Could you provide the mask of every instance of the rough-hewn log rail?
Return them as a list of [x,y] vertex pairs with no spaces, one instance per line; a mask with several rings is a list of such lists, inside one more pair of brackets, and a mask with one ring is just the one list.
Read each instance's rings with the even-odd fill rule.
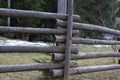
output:
[[[73,28],[76,29],[81,29],[86,30],[97,31],[106,33],[114,35],[120,35],[120,31],[118,30],[111,29],[103,26],[93,25],[91,24],[79,23],[74,22],[73,24]],[[65,22],[61,20],[59,20],[57,24],[57,25],[62,26],[67,26],[66,22]]]
[[[88,59],[99,58],[112,57],[120,57],[120,53],[114,52],[93,52],[89,53],[85,53],[73,54],[71,56],[71,60],[79,60]],[[55,62],[59,61],[63,61],[64,59],[64,54],[52,54],[52,60]]]
[[[52,13],[44,12],[36,11],[22,10],[12,9],[0,8],[0,16],[13,17],[22,17],[27,18],[25,17],[30,18],[36,18],[49,19],[58,19],[67,20],[68,18],[67,19],[68,15],[66,14]],[[74,21],[79,21],[80,20],[80,16],[78,15],[74,15],[73,18],[74,16]]]
[[[100,45],[98,44],[103,45],[120,45],[120,41],[110,40],[103,40],[95,39],[91,39],[79,38],[73,37],[72,39],[72,43],[77,44],[85,44],[96,45]],[[56,42],[61,42],[61,43],[65,42],[65,37],[58,37],[57,39],[56,37]]]
[[[0,32],[4,32],[17,33],[35,33],[48,34],[59,34],[57,35],[61,34],[65,34],[66,32],[66,30],[65,29],[61,29],[57,30],[59,29],[45,28],[38,28],[24,27],[15,27],[9,26],[11,27],[4,26],[0,26]],[[73,30],[73,35],[78,35],[79,34],[79,30]]]
[[96,45],[100,44],[101,45],[120,45],[120,41],[110,40],[101,40],[95,39],[91,39],[77,38],[73,38],[73,43],[78,44],[85,44]]
[[[42,70],[55,69],[63,68],[64,67],[64,63],[39,63],[41,64],[37,63],[33,63],[35,64],[24,64],[10,65],[1,65],[0,68],[0,73],[13,72],[27,71],[38,70]],[[77,65],[78,64],[73,62],[69,65],[72,67],[76,67]]]
[[[65,46],[47,46],[43,47],[35,46],[0,46],[0,53],[6,53],[19,52],[30,53],[34,52],[38,53],[42,52],[47,53],[64,53],[65,51]],[[71,49],[72,53],[78,54],[76,53],[78,53],[78,49],[74,47],[72,47],[72,51]]]
[[[119,64],[115,64],[113,65],[107,65],[95,66],[85,67],[71,68],[70,70],[70,74],[72,75],[75,74],[73,75],[78,74],[82,74],[86,73],[97,72],[104,71],[113,70],[120,69],[120,65]],[[54,69],[56,70],[52,70],[51,73],[53,76],[54,77],[59,77],[63,76],[63,69]]]
[[65,30],[61,30],[48,28],[38,28],[24,27],[15,27],[9,26],[11,27],[4,26],[0,26],[0,32],[4,32],[17,33],[38,33],[51,34],[64,34],[66,31]]

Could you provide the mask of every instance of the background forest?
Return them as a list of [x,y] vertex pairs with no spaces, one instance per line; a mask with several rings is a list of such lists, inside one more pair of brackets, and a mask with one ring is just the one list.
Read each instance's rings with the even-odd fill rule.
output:
[[[111,28],[119,29],[119,27],[115,27],[115,18],[116,16],[120,16],[120,8],[119,10],[120,5],[120,1],[118,0],[74,0],[74,13],[77,14],[81,16],[81,18],[80,22],[88,23],[93,24],[104,26],[107,26]],[[11,0],[11,8],[17,9],[28,10],[42,11],[47,12],[57,12],[57,0],[24,0]],[[30,27],[43,27],[47,28],[48,27],[52,28],[55,27],[56,20],[52,20],[36,19],[16,18],[18,17],[14,18],[11,18],[11,26],[15,26]],[[83,31],[84,30],[80,31],[80,37],[89,38],[100,38],[98,39],[104,38],[104,36],[105,34],[99,32],[95,32]],[[30,41],[34,41],[38,40],[41,41],[48,41],[53,42],[54,40],[54,35],[38,35],[30,34]],[[18,34],[4,33],[0,33],[1,36],[5,36],[9,38],[22,39],[24,39],[25,35],[26,34]],[[2,25],[7,26],[7,18],[5,17],[0,17],[0,25]],[[7,0],[0,0],[0,8],[7,8]]]

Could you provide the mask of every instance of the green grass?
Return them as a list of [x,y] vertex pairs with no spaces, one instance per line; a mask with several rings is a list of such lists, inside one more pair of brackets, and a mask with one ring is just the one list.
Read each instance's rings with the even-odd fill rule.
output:
[[[46,54],[36,53],[30,53],[32,54],[28,53],[4,53],[0,54],[0,65],[6,65],[15,64],[36,63],[32,60],[35,59],[43,59],[45,58],[50,59],[50,56],[44,55]],[[79,75],[71,76],[71,80],[120,80],[119,74],[120,76],[120,70],[115,70],[113,71],[109,71],[101,72],[93,73],[83,74]],[[25,72],[19,72],[5,73],[1,73],[0,76],[0,80],[7,80],[5,79],[10,80],[41,80],[39,79],[41,76],[41,72],[39,71],[29,71]],[[113,64],[113,58],[102,58],[100,59],[95,59],[81,60],[74,61],[76,62],[80,65],[78,66],[89,66],[100,65],[104,65]],[[109,51],[109,52],[113,50],[109,47],[104,47],[98,48],[91,46],[85,45],[81,47],[79,47],[79,50],[82,54],[82,52],[86,53],[84,52],[102,52]],[[116,64],[117,62],[117,57],[116,59]]]

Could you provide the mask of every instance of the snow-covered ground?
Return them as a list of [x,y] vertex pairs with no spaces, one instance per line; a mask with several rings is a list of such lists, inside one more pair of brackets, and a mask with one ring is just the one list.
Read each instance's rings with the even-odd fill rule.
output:
[[[40,42],[31,42],[20,40],[0,40],[0,46],[51,46],[52,44]],[[92,45],[90,46],[99,47],[111,47],[108,45]],[[82,46],[82,44],[78,45],[81,46]]]
[[31,42],[19,40],[0,40],[0,46],[49,46],[51,45],[46,43],[40,42]]

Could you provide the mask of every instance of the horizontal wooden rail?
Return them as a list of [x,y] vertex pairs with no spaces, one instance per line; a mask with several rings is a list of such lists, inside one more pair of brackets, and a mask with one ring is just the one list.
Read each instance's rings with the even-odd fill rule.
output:
[[78,30],[72,30],[72,35],[74,36],[78,36],[80,33],[80,31]]
[[[82,74],[86,73],[97,72],[104,71],[113,70],[120,69],[120,64],[116,64],[112,65],[106,65],[96,66],[84,67],[72,68],[70,69],[70,73],[71,75],[76,74]],[[51,73],[53,77],[59,77],[63,76],[63,69],[54,69],[56,70],[52,70]]]
[[[31,53],[34,52],[38,53],[42,52],[49,53],[64,53],[65,51],[65,46],[47,46],[43,47],[33,46],[0,46],[0,53],[6,53],[19,52]],[[76,53],[74,54],[78,53],[78,49],[74,47],[72,47],[72,53]]]
[[48,28],[37,28],[23,27],[15,27],[9,26],[11,27],[4,26],[0,26],[0,32],[4,32],[17,33],[38,33],[51,34],[63,34],[67,31],[64,30],[61,30]]
[[[59,34],[57,35],[61,34],[65,34],[66,32],[66,30],[65,29],[61,29],[57,30],[59,29],[45,28],[38,28],[24,27],[15,27],[9,26],[11,27],[5,26],[0,26],[0,32],[5,32],[9,33],[7,32],[14,33],[35,33],[48,34]],[[79,33],[79,31],[77,30],[73,30],[73,35],[78,35]]]
[[[120,31],[118,30],[111,29],[103,26],[94,25],[90,24],[80,23],[75,23],[74,21],[73,26],[74,29],[79,29],[88,30],[101,32],[110,34],[115,35],[116,35],[120,36]],[[67,26],[67,23],[61,20],[58,20],[57,23],[57,25],[62,26]]]
[[[85,44],[96,45],[100,45],[98,44],[103,45],[120,45],[120,41],[110,40],[103,40],[95,39],[91,39],[81,38],[73,37],[72,39],[72,43],[77,44]],[[57,37],[56,40],[56,42],[61,42],[61,43],[65,42],[65,37]]]
[[[44,12],[36,11],[22,10],[12,9],[0,8],[0,16],[13,17],[22,17],[27,18],[25,17],[30,18],[36,18],[49,19],[58,19],[67,20],[67,16],[69,15],[65,14],[53,13]],[[79,21],[80,20],[80,16],[76,15],[72,16],[74,17],[74,21]]]
[[[13,72],[26,71],[38,70],[42,70],[55,69],[63,68],[64,66],[64,64],[62,63],[35,63],[33,64],[24,64],[10,65],[1,65],[0,68],[0,73]],[[71,65],[71,67],[76,67],[77,65],[78,64],[73,62],[69,65]]]
[[[85,53],[73,54],[71,56],[71,60],[77,60],[88,59],[99,58],[112,57],[120,57],[120,53],[114,52],[93,52],[89,53]],[[54,54],[56,53],[52,54],[52,60],[55,62],[59,61],[63,61],[64,59],[64,54]]]
[[110,40],[104,40],[92,39],[78,38],[73,38],[73,43],[78,44],[85,44],[96,45],[100,45],[98,44],[103,45],[120,45],[120,41]]

